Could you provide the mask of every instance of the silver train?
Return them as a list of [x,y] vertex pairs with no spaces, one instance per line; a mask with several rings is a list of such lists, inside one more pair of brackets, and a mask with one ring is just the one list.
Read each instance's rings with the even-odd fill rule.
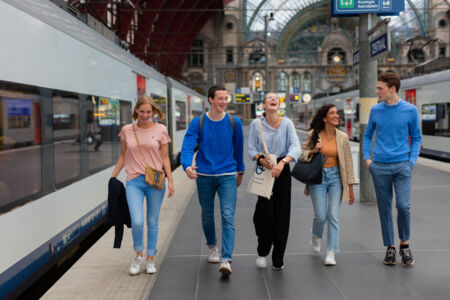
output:
[[[415,105],[419,111],[421,128],[423,139],[421,154],[423,156],[450,161],[450,70],[443,71],[402,80],[399,94],[401,98]],[[350,139],[359,140],[360,136],[359,127],[359,90],[352,91],[316,99],[307,104],[303,103],[296,105],[295,110],[298,116],[297,123],[297,127],[303,129],[308,129],[311,121],[317,109],[321,107],[323,103],[331,103],[335,104],[341,117],[341,129],[347,132]]]
[[131,122],[131,112],[137,98],[144,94],[151,95],[163,110],[167,117],[158,121],[166,125],[171,136],[170,155],[174,165],[179,159],[182,140],[191,119],[205,111],[206,98],[180,83],[159,73],[58,7],[48,0],[0,0],[0,35],[2,39],[0,50],[0,273],[0,299],[16,297],[41,274],[59,262],[91,232],[105,221],[107,206],[107,181],[120,152],[120,142],[117,135],[123,125]]

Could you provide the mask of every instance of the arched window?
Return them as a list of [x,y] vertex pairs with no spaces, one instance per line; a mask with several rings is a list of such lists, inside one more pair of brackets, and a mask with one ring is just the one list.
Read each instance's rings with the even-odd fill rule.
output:
[[291,75],[291,85],[293,89],[295,88],[300,89],[300,74],[297,72],[293,72]]
[[286,92],[287,90],[287,86],[288,80],[286,72],[281,72],[279,73],[278,82],[278,91],[281,92]]
[[311,92],[312,88],[312,77],[311,73],[307,72],[304,72],[302,75],[302,92]]
[[263,79],[263,75],[259,72],[254,72],[251,78],[251,88],[253,92],[257,91],[261,91],[262,89]]
[[418,49],[414,49],[408,52],[408,61],[411,62],[415,62],[420,63],[425,61],[425,55],[423,51]]
[[346,55],[345,51],[340,48],[332,48],[328,53],[327,58],[328,64],[331,65],[342,64],[346,64]]
[[249,64],[265,63],[265,54],[262,49],[262,47],[261,45],[257,45],[253,48],[255,49],[250,53],[249,58]]

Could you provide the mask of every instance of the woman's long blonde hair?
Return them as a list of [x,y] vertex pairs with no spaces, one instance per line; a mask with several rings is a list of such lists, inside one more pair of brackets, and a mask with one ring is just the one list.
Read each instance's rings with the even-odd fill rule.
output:
[[140,106],[144,104],[149,104],[152,106],[153,114],[154,115],[156,113],[160,121],[161,120],[164,118],[164,115],[160,107],[154,102],[153,98],[147,95],[144,95],[138,100],[133,110],[132,119],[137,121],[138,115],[136,112],[137,108],[138,110]]

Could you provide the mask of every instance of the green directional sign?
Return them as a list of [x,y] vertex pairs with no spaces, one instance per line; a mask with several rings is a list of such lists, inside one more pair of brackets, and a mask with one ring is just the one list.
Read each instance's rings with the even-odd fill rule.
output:
[[341,9],[349,9],[354,8],[355,4],[355,1],[353,0],[338,0],[338,8]]

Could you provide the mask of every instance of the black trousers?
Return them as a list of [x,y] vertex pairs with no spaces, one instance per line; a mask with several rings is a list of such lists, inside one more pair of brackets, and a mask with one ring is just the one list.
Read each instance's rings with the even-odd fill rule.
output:
[[254,224],[258,241],[257,251],[259,256],[267,256],[270,252],[273,244],[272,259],[273,267],[280,267],[284,265],[283,260],[289,232],[291,204],[291,177],[289,164],[286,164],[279,177],[275,179],[272,195],[270,199],[259,197],[256,206],[253,219]]

